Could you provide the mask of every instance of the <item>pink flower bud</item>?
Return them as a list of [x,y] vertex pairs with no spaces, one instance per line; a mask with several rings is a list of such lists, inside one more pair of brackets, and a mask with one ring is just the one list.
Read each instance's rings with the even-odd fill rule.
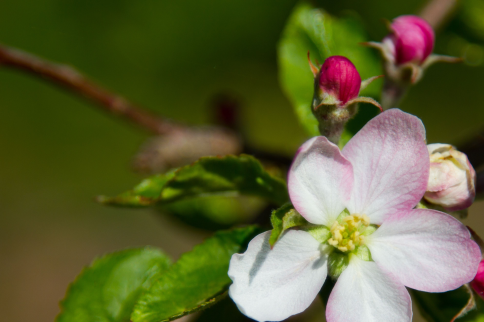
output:
[[358,97],[361,84],[361,78],[356,68],[350,60],[342,56],[331,56],[326,59],[320,70],[319,83],[320,88],[324,95],[326,94],[334,97],[339,102],[338,105],[343,105],[350,100]]
[[469,207],[474,200],[475,194],[475,182],[476,174],[466,155],[447,144],[430,144],[427,146],[430,156],[430,172],[428,186],[424,197],[428,202],[439,205],[449,211],[455,211],[462,210]]
[[481,260],[481,261],[478,268],[477,274],[474,279],[470,284],[471,286],[474,290],[480,297],[484,299],[484,260]]
[[435,37],[433,29],[426,21],[419,17],[411,15],[405,15],[395,19],[391,25],[393,33],[385,38],[383,41],[388,47],[395,58],[396,65],[414,61],[418,64],[422,64],[425,60],[433,51]]

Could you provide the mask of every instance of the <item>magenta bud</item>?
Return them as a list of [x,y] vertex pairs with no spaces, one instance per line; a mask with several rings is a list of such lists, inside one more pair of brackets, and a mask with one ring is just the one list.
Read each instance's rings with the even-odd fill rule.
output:
[[471,286],[474,290],[480,297],[484,299],[484,260],[481,260],[480,264],[479,265],[477,273],[474,279],[470,284]]
[[357,97],[359,93],[361,84],[361,78],[356,68],[350,60],[342,56],[331,56],[326,59],[320,70],[319,83],[320,88],[324,95],[329,95],[334,97],[338,101],[340,106],[344,105],[349,101]]
[[421,65],[432,52],[434,46],[435,36],[432,27],[423,19],[417,16],[410,15],[406,15],[395,18],[391,25],[393,33],[385,38],[383,42],[389,45],[392,52],[395,58],[395,62],[397,65],[409,62],[415,62]]

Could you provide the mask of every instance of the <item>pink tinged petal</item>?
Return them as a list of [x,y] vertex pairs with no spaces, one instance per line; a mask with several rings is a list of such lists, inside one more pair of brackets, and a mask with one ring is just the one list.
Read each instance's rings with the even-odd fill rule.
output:
[[430,192],[426,192],[424,197],[428,201],[442,206],[445,210],[450,211],[456,211],[460,210],[465,209],[471,206],[474,200],[475,196],[475,190],[470,188],[472,187],[467,180],[463,180],[457,185],[453,186],[441,191]]
[[353,184],[353,171],[352,166],[348,160],[342,155],[338,147],[332,143],[325,137],[319,136],[309,140],[301,146],[297,153],[288,175],[288,188],[291,201],[298,212],[311,223],[329,226],[345,208],[350,197]]
[[228,273],[233,282],[229,290],[229,294],[241,312],[247,316],[258,321],[280,321],[305,310],[312,302],[320,290],[327,276],[327,259],[320,251],[320,244],[308,232],[291,230],[286,232],[271,251],[269,243],[270,231],[258,235],[250,242],[247,251],[243,254],[233,254]]
[[339,277],[337,282],[330,295],[327,306],[326,315],[327,322],[371,322],[380,321],[403,322],[410,322],[412,318],[412,312],[411,299],[408,292],[405,287],[390,276],[381,271],[374,262],[364,261],[354,256],[348,266]]
[[428,144],[427,147],[429,154],[430,155],[440,150],[444,151],[452,149],[453,147],[452,145],[439,143],[434,143],[432,144]]
[[343,150],[343,155],[352,163],[355,180],[351,198],[348,208],[351,213],[367,214],[373,224],[381,224],[386,216],[400,210],[410,210],[418,203],[424,194],[427,186],[429,174],[429,157],[425,141],[425,130],[421,121],[416,117],[397,109],[391,109],[380,114],[365,125],[348,143]]
[[475,242],[470,239],[470,233],[464,225],[450,215],[433,210],[417,209],[410,211],[397,213],[387,219],[367,240],[367,245],[376,264],[385,271],[391,274],[407,287],[428,292],[444,292],[455,289],[472,280],[476,274],[481,255],[479,248]]
[[462,169],[456,167],[451,160],[445,160],[441,162],[431,162],[430,164],[429,183],[428,181],[427,191],[434,192],[442,191],[451,187],[459,185],[461,183],[466,181],[466,171]]
[[432,161],[433,157],[435,162],[431,162],[430,169],[429,183],[424,197],[427,201],[441,206],[450,211],[455,211],[467,208],[473,203],[475,196],[475,171],[464,153],[458,151],[450,145],[444,144],[432,144],[427,146]]

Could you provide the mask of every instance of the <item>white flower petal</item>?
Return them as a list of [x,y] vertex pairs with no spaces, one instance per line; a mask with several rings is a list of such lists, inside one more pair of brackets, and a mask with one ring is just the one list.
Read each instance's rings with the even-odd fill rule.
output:
[[400,210],[410,210],[418,203],[426,191],[429,175],[429,157],[425,140],[425,130],[421,121],[416,117],[396,109],[391,109],[382,113],[371,120],[350,140],[343,150],[343,154],[351,163],[353,167],[355,180],[351,199],[347,209],[352,213],[366,214],[370,219],[371,223],[380,224],[386,216]]
[[391,274],[402,283],[408,287],[427,292],[443,292],[455,289],[472,280],[476,274],[481,257],[480,249],[475,242],[471,240],[469,232],[465,226],[453,217],[444,213],[432,210],[416,209],[406,212],[400,212],[389,217],[367,240],[367,245],[370,249],[373,260],[385,271]]
[[429,154],[433,154],[433,153],[442,151],[442,152],[451,150],[453,147],[452,145],[439,143],[435,143],[431,144],[428,144],[427,147]]
[[230,286],[229,293],[241,312],[247,316],[258,321],[280,321],[305,310],[312,302],[320,290],[327,276],[327,257],[322,255],[320,248],[321,244],[314,239],[308,232],[291,230],[286,232],[271,250],[268,242],[270,231],[258,235],[250,242],[247,251],[243,254],[234,254],[231,260],[228,274],[234,283]]
[[410,322],[412,318],[412,311],[411,300],[408,292],[402,284],[396,281],[390,276],[381,271],[374,262],[364,261],[354,256],[348,266],[339,277],[337,282],[330,295],[327,306],[326,315],[327,322],[374,322],[378,321],[393,322]]
[[329,226],[345,208],[350,197],[353,184],[353,172],[351,164],[341,153],[338,147],[332,143],[328,141],[326,137],[319,136],[309,140],[300,147],[289,172],[288,179],[288,186],[290,198],[296,210],[311,223]]

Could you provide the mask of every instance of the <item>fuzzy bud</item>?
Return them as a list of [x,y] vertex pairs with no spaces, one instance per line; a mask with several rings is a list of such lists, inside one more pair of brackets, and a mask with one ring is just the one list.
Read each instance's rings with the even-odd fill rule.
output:
[[424,198],[429,202],[440,206],[449,211],[455,211],[462,210],[469,207],[473,203],[475,196],[475,184],[476,174],[466,155],[456,150],[453,146],[446,144],[427,144],[430,157],[430,172],[428,185]]
[[449,56],[433,54],[435,38],[434,32],[431,26],[423,19],[417,16],[409,15],[405,15],[396,18],[389,26],[390,34],[383,39],[382,42],[368,42],[363,44],[379,50],[384,61],[385,79],[381,101],[383,109],[387,109],[397,107],[410,86],[416,84],[423,76],[428,67],[438,62],[455,63],[460,62],[461,59]]
[[410,62],[414,62],[421,65],[433,51],[435,36],[432,27],[423,19],[419,17],[411,15],[405,15],[395,19],[391,25],[391,29],[393,33],[386,37],[383,42],[389,46],[390,50],[393,54],[397,65],[404,64]]
[[344,106],[349,101],[357,97],[359,93],[361,85],[361,78],[354,64],[348,59],[342,56],[332,56],[327,58],[321,67],[319,75],[319,84],[322,94],[331,96],[337,101],[339,106]]
[[481,261],[479,265],[477,273],[474,279],[470,284],[471,286],[478,295],[483,299],[484,299],[484,260],[481,260]]
[[357,113],[358,103],[369,103],[375,105],[381,110],[380,104],[370,97],[359,97],[359,92],[380,76],[374,76],[362,82],[358,71],[351,61],[345,57],[341,56],[331,56],[326,59],[320,69],[311,63],[309,52],[308,53],[308,60],[310,68],[314,76],[314,93],[311,108],[314,115],[318,121],[320,134],[325,136],[333,143],[338,144],[346,122]]

